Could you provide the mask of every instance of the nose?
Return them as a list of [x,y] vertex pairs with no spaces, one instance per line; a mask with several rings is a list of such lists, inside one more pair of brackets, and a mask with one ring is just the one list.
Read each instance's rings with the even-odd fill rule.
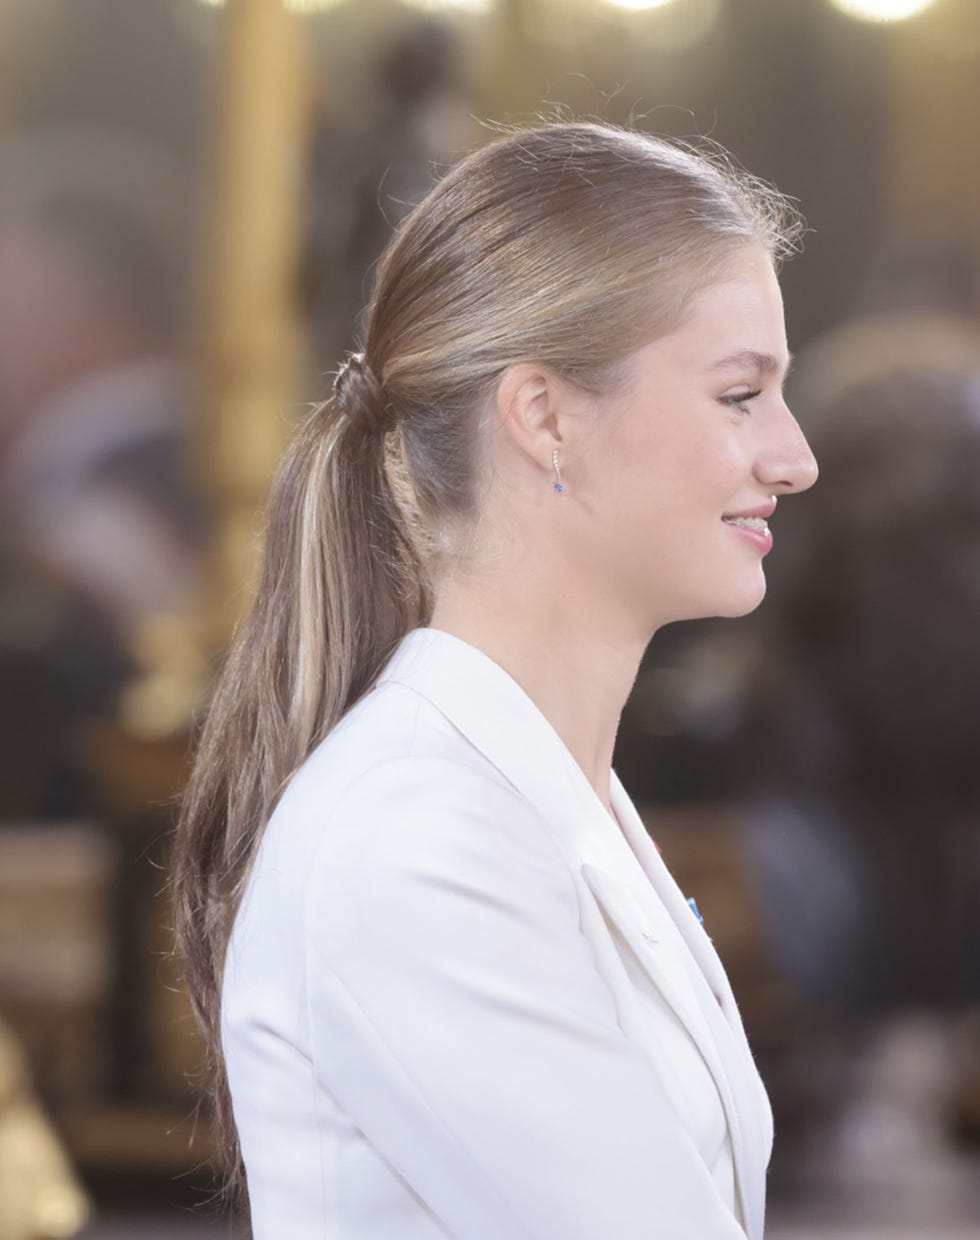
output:
[[757,460],[756,471],[761,481],[774,491],[789,493],[805,491],[817,481],[819,470],[816,459],[800,426],[788,407],[783,404],[784,413],[771,439],[760,452]]

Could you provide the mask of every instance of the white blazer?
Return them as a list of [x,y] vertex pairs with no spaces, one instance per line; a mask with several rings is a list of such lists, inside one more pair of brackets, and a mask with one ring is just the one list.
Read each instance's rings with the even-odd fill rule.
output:
[[484,652],[453,634],[427,626],[406,634],[372,690],[357,702],[294,775],[267,825],[231,935],[222,992],[222,1040],[248,1181],[254,1240],[689,1240],[761,1240],[773,1118],[724,970],[709,938],[663,863],[614,770],[610,786],[618,827],[552,725],[514,679]]

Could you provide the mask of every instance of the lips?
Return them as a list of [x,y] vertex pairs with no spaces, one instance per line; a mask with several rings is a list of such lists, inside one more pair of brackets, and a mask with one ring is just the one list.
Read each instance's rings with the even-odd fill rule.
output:
[[[743,542],[753,546],[757,552],[766,555],[771,550],[773,543],[773,537],[768,527],[765,515],[756,513],[733,514],[723,517],[722,521],[737,530]],[[769,511],[776,507],[774,503],[767,506]]]
[[768,533],[768,528],[767,522],[764,517],[756,516],[734,516],[721,518],[727,523],[749,529],[759,533]]
[[723,520],[735,520],[741,518],[759,518],[766,519],[770,517],[776,509],[777,501],[774,495],[769,502],[732,514],[723,514]]

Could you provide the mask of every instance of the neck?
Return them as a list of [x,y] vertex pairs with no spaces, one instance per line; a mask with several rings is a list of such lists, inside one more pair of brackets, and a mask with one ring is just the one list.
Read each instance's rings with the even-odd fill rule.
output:
[[610,771],[621,713],[633,685],[646,643],[595,623],[584,623],[583,613],[568,598],[542,601],[534,608],[518,589],[466,590],[450,585],[439,592],[429,626],[450,632],[484,651],[517,681],[550,722],[614,819],[610,795]]

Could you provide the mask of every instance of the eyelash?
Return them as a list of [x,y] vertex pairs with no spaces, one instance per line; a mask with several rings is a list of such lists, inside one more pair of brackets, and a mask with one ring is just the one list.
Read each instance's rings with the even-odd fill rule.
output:
[[751,416],[752,410],[745,407],[743,403],[752,399],[761,394],[761,390],[757,390],[734,397],[728,397],[722,398],[725,403],[735,407],[741,412]]

